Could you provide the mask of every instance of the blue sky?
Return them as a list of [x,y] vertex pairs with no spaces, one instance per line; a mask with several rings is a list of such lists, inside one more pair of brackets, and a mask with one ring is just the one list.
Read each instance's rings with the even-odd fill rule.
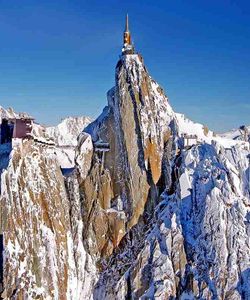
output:
[[192,119],[207,124],[212,130],[223,131],[250,122],[250,2],[242,0],[235,1],[213,0],[182,1],[178,0],[136,1],[98,1],[94,0],[88,1],[64,0],[52,1],[0,0],[0,105],[6,108],[10,106],[19,111],[27,111],[36,117],[37,121],[46,124],[56,124],[61,118],[71,115],[89,115],[96,118],[106,104],[106,93],[114,84],[114,69],[121,51],[125,14],[129,12],[132,37],[137,50],[143,55],[147,68],[154,79],[164,88],[174,109],[185,114]]

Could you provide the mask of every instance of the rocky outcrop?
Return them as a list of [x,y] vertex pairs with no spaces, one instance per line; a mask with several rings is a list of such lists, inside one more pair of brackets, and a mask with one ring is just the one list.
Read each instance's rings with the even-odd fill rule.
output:
[[[145,67],[141,55],[129,55],[121,58],[116,67],[116,86],[108,92],[108,105],[101,116],[93,123],[88,126],[85,131],[91,135],[94,144],[101,141],[109,144],[110,150],[106,152],[95,151],[92,162],[92,166],[87,177],[81,185],[81,191],[86,214],[86,224],[89,228],[86,233],[86,239],[91,236],[91,249],[96,248],[94,252],[100,256],[110,255],[126,232],[138,223],[139,218],[144,214],[146,202],[151,202],[151,208],[157,204],[158,198],[158,190],[157,186],[162,174],[162,160],[165,144],[172,136],[170,125],[173,121],[174,115],[162,90],[149,75]],[[113,224],[119,227],[119,234],[113,230]]]
[[[193,147],[188,150],[183,150],[179,158],[181,162],[178,168],[176,163],[177,180],[175,192],[171,195],[165,192],[162,196],[162,200],[156,210],[152,228],[145,240],[145,244],[136,259],[119,280],[112,281],[113,270],[108,276],[110,280],[107,286],[112,286],[110,294],[106,287],[102,289],[102,294],[106,294],[106,299],[124,299],[128,296],[135,299],[168,299],[172,297],[179,299],[249,299],[249,282],[250,278],[249,267],[250,248],[249,239],[249,177],[249,164],[248,159],[249,147],[246,151],[243,146],[237,146],[227,149],[217,143],[211,145],[205,144]],[[238,172],[236,168],[243,171]]]
[[[91,258],[84,250],[82,238],[82,222],[79,204],[76,197],[70,202],[66,191],[63,177],[55,154],[46,147],[32,141],[25,141],[12,151],[8,169],[2,174],[1,213],[1,228],[4,240],[4,291],[2,295],[4,299],[82,299],[79,295],[89,295],[91,281],[96,277],[88,275],[95,272],[87,269],[90,263],[92,270]],[[74,206],[74,214],[71,213]]]

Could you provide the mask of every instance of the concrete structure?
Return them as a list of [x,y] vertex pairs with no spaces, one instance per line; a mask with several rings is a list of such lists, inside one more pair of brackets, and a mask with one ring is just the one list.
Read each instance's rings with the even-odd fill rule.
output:
[[125,30],[123,36],[123,44],[122,53],[123,55],[130,54],[134,54],[134,46],[132,45],[131,36],[129,29],[129,22],[128,15],[127,13],[126,19]]
[[94,143],[94,148],[96,152],[108,152],[110,149],[109,143],[105,142],[100,139]]
[[197,144],[198,143],[198,139],[197,135],[193,134],[182,134],[181,136],[183,147],[186,148],[184,147],[189,147]]
[[110,151],[110,147],[109,143],[105,142],[100,139],[98,139],[94,144],[94,149],[96,153],[97,153],[100,160],[101,162],[101,166],[103,170],[104,165],[105,153],[106,152]]
[[32,126],[34,119],[30,117],[26,117],[24,118],[19,118],[13,119],[10,121],[12,121],[14,125],[13,136],[11,137],[16,138],[24,138],[29,137],[32,129]]
[[21,139],[30,137],[31,132],[34,119],[32,117],[26,116],[20,116],[20,117],[8,119],[7,118],[3,119],[2,118],[2,122],[0,126],[0,140],[1,144],[9,143],[12,142],[12,139]]

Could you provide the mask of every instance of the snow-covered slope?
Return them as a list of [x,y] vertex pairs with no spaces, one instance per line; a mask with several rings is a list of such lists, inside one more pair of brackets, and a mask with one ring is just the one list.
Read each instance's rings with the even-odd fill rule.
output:
[[48,144],[54,146],[57,157],[62,168],[73,168],[75,164],[75,149],[78,143],[77,139],[79,135],[83,130],[92,120],[88,117],[68,117],[63,120],[56,126],[50,127],[46,127],[39,124],[34,124],[33,126],[32,135],[34,139],[42,143]]
[[57,126],[51,127],[46,127],[44,132],[47,137],[55,142],[56,150],[55,150],[59,161],[62,168],[70,168],[74,167],[75,163],[75,149],[77,145],[77,137],[81,132],[92,120],[88,117],[68,117],[63,120]]
[[51,127],[46,127],[45,132],[48,136],[54,140],[57,146],[64,147],[73,147],[77,146],[77,138],[80,133],[91,121],[92,120],[88,117],[70,117],[63,119],[57,126]]
[[7,110],[0,106],[0,116],[1,120],[4,118],[12,118],[17,116],[18,114],[14,112],[12,108],[7,109]]
[[184,116],[184,115],[179,113],[175,113],[176,120],[180,136],[182,134],[197,135],[198,141],[202,143],[205,142],[211,144],[213,140],[219,143],[225,147],[231,147],[238,144],[243,145],[247,145],[248,143],[249,142],[245,143],[245,140],[239,137],[242,137],[242,132],[239,131],[241,130],[233,130],[227,133],[223,134],[217,134],[207,128],[208,127],[199,123],[196,123],[189,119]]
[[231,130],[231,131],[220,134],[220,136],[227,139],[240,140],[246,141],[247,139],[250,140],[250,126],[241,126],[240,128]]
[[30,117],[30,115],[26,113],[19,113],[15,112],[12,108],[4,109],[4,108],[0,106],[0,123],[1,123],[3,118],[7,118],[7,119],[11,118],[24,117]]
[[[168,299],[172,296],[178,299],[250,299],[250,232],[249,221],[250,209],[249,150],[237,145],[227,150],[222,146],[217,144],[202,144],[182,151],[178,159],[178,164],[174,168],[174,172],[177,176],[173,194],[163,193],[162,200],[156,209],[153,224],[142,249],[137,256],[135,262],[131,262],[131,266],[118,282],[112,280],[113,273],[111,271],[109,284],[118,294],[116,299],[123,299],[129,294],[136,299]],[[103,293],[109,293],[109,289],[105,285]],[[130,255],[128,250],[120,256]],[[122,258],[120,264],[124,263]]]

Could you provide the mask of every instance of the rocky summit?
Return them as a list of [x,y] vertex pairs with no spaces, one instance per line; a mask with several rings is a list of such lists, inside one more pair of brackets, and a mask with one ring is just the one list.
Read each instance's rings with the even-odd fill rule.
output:
[[[36,124],[29,138],[0,145],[1,193],[1,293],[2,299],[56,299],[60,300],[109,299],[250,299],[250,162],[249,139],[233,138],[227,134],[219,135],[173,111],[163,90],[148,73],[141,55],[134,53],[134,49],[125,45],[124,52],[117,64],[115,71],[115,86],[107,92],[107,105],[96,120],[69,118],[58,127],[46,129]],[[70,163],[64,164],[68,146],[71,150]],[[65,155],[62,160],[62,150]]]

